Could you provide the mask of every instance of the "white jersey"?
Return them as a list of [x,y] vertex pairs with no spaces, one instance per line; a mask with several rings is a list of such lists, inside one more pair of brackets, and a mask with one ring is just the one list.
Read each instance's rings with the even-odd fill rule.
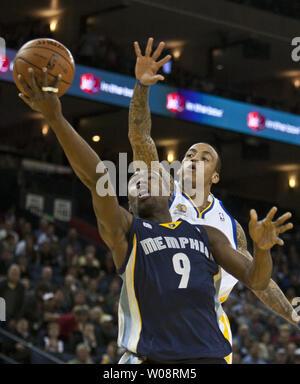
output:
[[[237,241],[236,224],[234,219],[225,209],[221,201],[219,200],[211,194],[209,195],[208,200],[210,203],[201,213],[198,208],[197,208],[190,197],[182,191],[177,182],[175,180],[174,187],[174,191],[171,204],[169,208],[173,221],[177,221],[181,218],[187,221],[194,222],[200,224],[214,227],[221,231],[228,239],[234,248],[237,249]],[[221,283],[219,289],[219,299],[222,304],[225,301],[238,280],[223,269],[221,267]]]

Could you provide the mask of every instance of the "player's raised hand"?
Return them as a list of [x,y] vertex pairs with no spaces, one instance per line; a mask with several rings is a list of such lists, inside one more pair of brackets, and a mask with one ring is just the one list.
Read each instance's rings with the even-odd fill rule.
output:
[[45,118],[50,120],[57,117],[61,114],[61,104],[59,98],[57,97],[57,93],[61,79],[61,75],[58,76],[54,85],[50,87],[48,85],[48,81],[47,68],[43,68],[42,77],[42,87],[39,86],[36,80],[35,74],[32,68],[28,68],[30,83],[29,85],[19,73],[18,78],[26,95],[22,93],[19,94],[19,97],[34,110],[43,114]]
[[264,219],[259,222],[256,211],[253,208],[250,212],[249,232],[252,239],[256,246],[264,250],[269,250],[276,244],[280,245],[284,245],[283,239],[280,239],[279,235],[293,228],[293,223],[285,223],[292,215],[290,212],[286,213],[273,222],[273,219],[277,211],[277,207],[273,207]]
[[149,38],[148,41],[144,57],[142,54],[138,42],[134,42],[134,46],[137,59],[135,69],[135,76],[142,84],[147,86],[156,84],[159,81],[165,80],[163,76],[157,74],[158,70],[166,63],[171,59],[171,55],[166,55],[162,60],[157,61],[163,50],[166,43],[161,42],[153,53],[152,52],[153,38]]

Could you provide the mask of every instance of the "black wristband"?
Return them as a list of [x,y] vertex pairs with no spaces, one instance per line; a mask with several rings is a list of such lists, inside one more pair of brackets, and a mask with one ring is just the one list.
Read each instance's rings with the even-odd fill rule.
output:
[[149,88],[149,86],[143,84],[138,80],[137,79],[137,84],[142,87],[145,88]]

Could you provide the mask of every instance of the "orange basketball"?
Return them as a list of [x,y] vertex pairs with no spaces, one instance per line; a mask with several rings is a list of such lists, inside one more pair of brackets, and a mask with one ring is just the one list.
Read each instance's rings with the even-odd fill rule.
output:
[[56,80],[56,77],[60,74],[62,75],[58,95],[60,97],[66,92],[71,85],[75,74],[75,65],[73,57],[70,51],[62,44],[55,40],[47,38],[41,38],[32,40],[23,45],[17,53],[14,60],[13,71],[14,80],[19,90],[26,95],[18,79],[18,74],[21,74],[29,86],[30,82],[29,79],[28,68],[33,68],[38,84],[42,86],[42,68],[45,67],[48,69],[48,86],[53,86]]

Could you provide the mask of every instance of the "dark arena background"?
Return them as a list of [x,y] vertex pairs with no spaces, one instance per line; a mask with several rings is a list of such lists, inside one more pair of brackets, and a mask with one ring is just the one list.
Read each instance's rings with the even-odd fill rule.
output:
[[[13,0],[1,2],[0,23],[0,37],[6,42],[6,52],[0,68],[0,295],[6,302],[6,320],[0,323],[0,364],[116,364],[124,351],[117,345],[119,296],[122,282],[116,272],[111,254],[98,233],[90,193],[73,172],[54,134],[39,113],[34,112],[18,96],[19,92],[12,78],[12,67],[15,54],[24,43],[35,38],[52,38],[67,46],[74,56],[76,72],[72,86],[61,99],[64,115],[76,130],[103,159],[119,164],[119,153],[128,153],[128,164],[132,159],[132,152],[128,138],[128,109],[135,82],[134,68],[136,59],[133,44],[136,39],[144,52],[148,37],[166,43],[165,54],[172,54],[172,59],[160,72],[166,79],[150,89],[150,107],[152,115],[152,133],[161,160],[181,160],[189,146],[198,142],[207,142],[218,148],[222,161],[221,179],[212,191],[239,222],[248,236],[249,210],[254,207],[262,218],[274,204],[280,213],[292,211],[294,228],[282,236],[285,242],[283,247],[276,246],[272,249],[273,279],[290,302],[300,296],[300,64],[300,36],[300,2],[295,0],[152,0],[22,1]],[[233,338],[233,364],[300,364],[300,330],[274,313],[247,288],[239,282],[223,305],[230,321]],[[127,208],[127,197],[120,197],[120,203]]]

